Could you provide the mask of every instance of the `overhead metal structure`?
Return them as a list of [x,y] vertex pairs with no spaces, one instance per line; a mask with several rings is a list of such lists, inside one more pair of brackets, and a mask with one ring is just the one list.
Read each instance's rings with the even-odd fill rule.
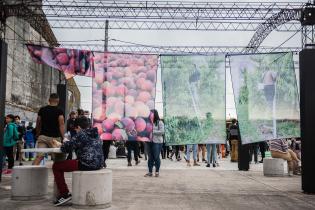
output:
[[[112,44],[107,47],[110,52],[132,53],[136,53],[169,54],[195,54],[204,55],[220,53],[231,54],[239,54],[244,52],[244,46],[185,46],[181,45],[179,46],[175,45],[169,46],[140,45],[141,44],[128,45],[124,45]],[[104,47],[102,44],[81,44],[61,43],[61,47],[73,48],[78,49],[87,49],[95,51],[103,51]],[[264,53],[275,52],[274,47],[270,46],[260,46],[256,52],[259,53]],[[279,47],[276,52],[280,52],[289,51],[297,52],[302,49],[299,47]]]
[[[11,16],[15,16],[23,18],[31,23],[34,28],[44,34],[46,39],[51,39],[51,32],[46,30],[42,23],[47,23],[48,19],[51,28],[66,29],[99,29],[104,30],[105,26],[105,20],[109,21],[108,29],[131,30],[184,30],[207,31],[256,31],[247,47],[244,46],[242,52],[260,52],[265,50],[256,50],[271,31],[276,30],[282,32],[291,32],[300,30],[300,22],[290,20],[299,20],[300,11],[305,7],[305,3],[301,2],[218,2],[160,1],[141,1],[137,0],[127,1],[77,0],[2,0],[1,9],[1,20]],[[193,46],[193,50],[203,47]],[[189,49],[185,46],[179,46],[183,49]]]

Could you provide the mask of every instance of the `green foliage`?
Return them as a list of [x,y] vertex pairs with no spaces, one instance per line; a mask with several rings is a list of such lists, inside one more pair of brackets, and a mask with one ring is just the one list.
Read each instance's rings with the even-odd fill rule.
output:
[[[225,139],[225,79],[224,56],[161,56],[162,70],[163,96],[165,125],[166,127],[166,141],[170,144],[177,144],[200,143],[212,138],[223,142]],[[199,97],[199,104],[197,105],[199,109],[199,113],[195,111],[193,104],[193,99],[192,92],[190,88],[189,78],[195,70],[195,64],[200,73],[200,79],[194,83]]]
[[[242,56],[237,59],[246,60],[250,56],[250,58],[246,64],[240,71],[240,79],[232,82],[239,82],[241,85],[238,96],[236,106],[242,139],[247,142],[253,142],[260,141],[272,138],[272,129],[273,125],[272,119],[273,117],[271,108],[268,106],[264,92],[260,85],[263,81],[263,74],[269,69],[277,73],[275,90],[277,91],[275,96],[276,102],[277,136],[280,137],[284,137],[299,136],[300,131],[299,124],[299,115],[297,86],[292,57],[292,53],[283,53],[279,54],[264,54]],[[297,122],[293,123],[286,120],[292,118],[296,117]]]

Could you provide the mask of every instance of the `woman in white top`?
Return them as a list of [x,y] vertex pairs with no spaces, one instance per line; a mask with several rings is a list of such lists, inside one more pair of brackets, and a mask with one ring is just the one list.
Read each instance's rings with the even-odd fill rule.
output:
[[158,177],[159,175],[160,163],[161,165],[160,155],[163,142],[164,127],[164,123],[160,120],[157,110],[152,110],[153,114],[154,114],[153,123],[153,138],[152,142],[148,142],[146,143],[148,147],[148,168],[149,172],[144,176],[147,177],[152,177],[153,173],[153,167],[154,165],[156,169],[155,172],[155,177]]

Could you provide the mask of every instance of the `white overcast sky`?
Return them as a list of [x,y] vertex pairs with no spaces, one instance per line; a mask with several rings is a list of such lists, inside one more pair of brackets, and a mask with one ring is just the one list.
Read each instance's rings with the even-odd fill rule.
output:
[[[109,39],[114,39],[149,45],[180,45],[211,46],[246,46],[249,42],[254,33],[255,32],[225,32],[203,31],[146,31],[124,30],[111,30],[109,32]],[[53,29],[54,32],[58,40],[62,41],[89,40],[97,40],[104,39],[104,29],[98,30],[90,30],[75,29],[71,30],[67,29]],[[91,79],[84,77],[76,77],[75,79],[80,90],[81,94],[81,98],[82,108],[91,111],[92,92],[91,87],[86,87],[91,85]],[[287,39],[292,36],[293,32],[272,32],[264,41],[260,46],[278,46]],[[232,93],[232,88],[229,74],[227,74],[227,117],[235,117],[236,115],[234,105],[234,101]],[[301,45],[301,34],[298,33],[282,46],[291,46],[295,47]],[[156,106],[160,113],[162,113],[162,106],[161,85],[158,81],[157,90]],[[296,1],[286,0],[277,0],[276,2],[308,2],[304,0]],[[254,2],[249,0],[242,0],[242,2]],[[110,40],[109,45],[116,43]],[[232,1],[222,0],[220,2],[230,2]],[[266,2],[274,2],[276,1],[263,1]]]

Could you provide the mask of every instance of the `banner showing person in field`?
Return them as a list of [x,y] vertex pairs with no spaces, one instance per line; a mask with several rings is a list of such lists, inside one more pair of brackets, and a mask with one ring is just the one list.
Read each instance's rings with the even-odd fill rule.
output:
[[292,53],[275,53],[273,54],[254,54],[230,56],[230,63],[232,80],[236,106],[238,120],[243,144],[279,138],[300,137],[300,129],[299,98],[295,72],[293,62],[293,57]]
[[157,69],[158,65],[158,55],[131,54],[127,54],[104,52],[95,52],[91,51],[61,48],[51,48],[35,45],[26,45],[34,61],[39,63],[48,65],[65,73],[67,79],[77,75],[93,77],[92,102],[93,126],[98,128],[99,135],[102,140],[125,140],[148,141],[152,140],[153,122],[153,115],[150,111],[154,108]]
[[225,129],[225,58],[223,55],[207,56],[183,56],[171,55],[169,56],[161,56],[163,95],[164,117],[166,132],[165,131],[166,144],[171,145],[199,144],[210,143],[225,143],[226,134]]

